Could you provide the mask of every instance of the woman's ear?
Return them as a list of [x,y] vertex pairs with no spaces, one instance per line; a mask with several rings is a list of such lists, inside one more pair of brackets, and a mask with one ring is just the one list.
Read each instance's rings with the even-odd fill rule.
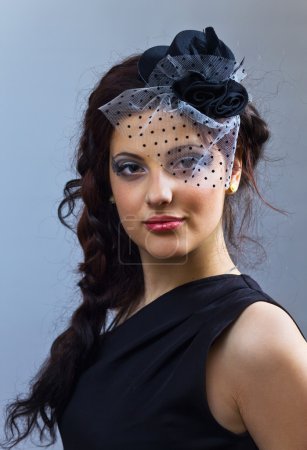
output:
[[238,143],[237,147],[233,166],[232,171],[230,183],[232,184],[232,183],[236,185],[237,186],[239,186],[241,176],[242,172],[242,149]]

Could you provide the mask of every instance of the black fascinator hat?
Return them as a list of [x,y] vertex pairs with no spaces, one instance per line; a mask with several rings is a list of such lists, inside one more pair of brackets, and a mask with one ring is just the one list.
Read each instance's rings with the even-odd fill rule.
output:
[[173,40],[170,46],[155,46],[148,49],[143,53],[138,63],[138,69],[140,77],[146,82],[148,82],[149,77],[158,62],[167,56],[198,55],[213,55],[225,58],[235,62],[235,58],[232,52],[217,36],[213,27],[207,27],[203,32],[195,30],[184,30],[178,33]]
[[[160,76],[163,65],[162,61],[179,61],[183,63],[186,58],[190,60],[185,66],[185,70],[174,74],[171,89],[178,98],[190,104],[202,113],[214,118],[222,118],[231,117],[241,113],[248,102],[248,95],[246,89],[236,80],[236,72],[242,66],[244,59],[237,68],[234,54],[226,44],[218,38],[213,27],[207,27],[203,32],[195,30],[184,30],[178,33],[169,46],[157,46],[149,48],[142,54],[138,63],[139,78],[149,85],[163,85],[165,81]],[[242,69],[242,78],[246,75]],[[169,79],[166,84],[170,84]]]

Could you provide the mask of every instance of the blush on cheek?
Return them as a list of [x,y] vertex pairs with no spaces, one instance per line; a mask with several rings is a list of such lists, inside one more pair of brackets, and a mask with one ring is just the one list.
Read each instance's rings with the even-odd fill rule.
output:
[[218,189],[216,188],[207,188],[194,195],[189,207],[191,211],[197,215],[199,215],[199,219],[209,221],[207,220],[213,219],[214,222],[218,216],[219,219],[223,211],[224,199],[223,188]]

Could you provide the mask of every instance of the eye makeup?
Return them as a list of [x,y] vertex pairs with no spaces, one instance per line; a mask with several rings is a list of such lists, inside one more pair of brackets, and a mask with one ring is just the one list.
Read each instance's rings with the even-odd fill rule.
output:
[[[166,152],[164,156],[167,156],[164,166],[167,170],[175,175],[181,175],[188,176],[190,170],[195,168],[195,166],[201,159],[200,166],[210,166],[213,156],[209,151],[204,151],[203,145],[199,146],[191,144],[193,145],[188,145],[177,147]],[[134,175],[138,175],[140,172],[137,168],[142,169],[141,165],[144,160],[141,156],[128,152],[122,152],[112,157],[112,169],[117,175],[121,175],[125,177],[130,177]],[[121,158],[125,156],[130,156],[132,159]],[[128,169],[131,172],[129,173],[123,171]],[[160,157],[159,152],[156,156]],[[133,159],[138,161],[139,162],[133,161]]]

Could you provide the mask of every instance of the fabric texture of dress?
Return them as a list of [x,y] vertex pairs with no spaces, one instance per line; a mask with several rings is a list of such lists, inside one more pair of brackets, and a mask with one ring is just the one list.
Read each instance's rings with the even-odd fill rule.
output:
[[94,362],[80,377],[65,409],[58,421],[58,425],[63,444],[63,450],[253,450],[258,448],[248,432],[237,434],[225,428],[214,418],[207,403],[205,386],[206,360],[209,348],[220,334],[239,317],[248,306],[257,301],[266,301],[282,308],[295,321],[286,309],[262,290],[258,283],[248,275],[223,274],[191,281],[166,292],[142,308],[124,322],[102,335],[98,355]]

